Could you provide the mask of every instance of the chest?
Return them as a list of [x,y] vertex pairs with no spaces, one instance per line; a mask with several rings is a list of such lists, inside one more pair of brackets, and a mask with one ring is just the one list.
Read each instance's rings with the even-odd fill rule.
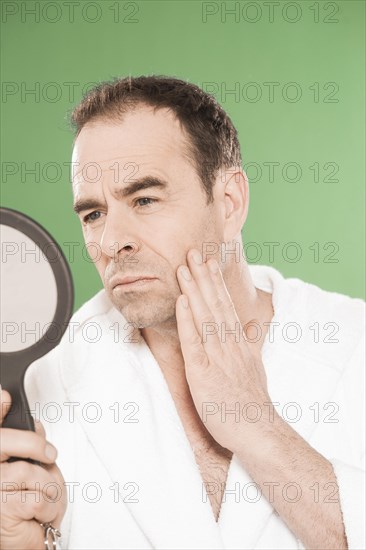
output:
[[218,519],[225,490],[228,471],[230,465],[232,454],[228,449],[225,449],[216,444],[216,446],[208,448],[205,447],[193,449],[195,457],[202,479],[202,492],[201,490],[202,499],[209,499],[216,522]]
[[202,480],[201,492],[202,500],[206,499],[209,500],[214,516],[216,522],[218,519],[225,490],[227,477],[232,455],[231,451],[223,447],[212,437],[199,417],[194,407],[189,413],[185,410],[180,409],[180,414],[186,435],[192,449]]

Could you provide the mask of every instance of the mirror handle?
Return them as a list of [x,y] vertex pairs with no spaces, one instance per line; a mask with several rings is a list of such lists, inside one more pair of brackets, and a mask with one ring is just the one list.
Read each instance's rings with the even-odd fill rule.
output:
[[[34,420],[29,410],[29,406],[24,389],[23,383],[11,385],[12,387],[3,387],[11,396],[12,401],[10,409],[5,418],[2,425],[3,428],[9,428],[14,429],[35,431],[35,427]],[[7,462],[13,462],[19,460],[24,460],[33,464],[40,465],[40,462],[29,458],[11,457]]]

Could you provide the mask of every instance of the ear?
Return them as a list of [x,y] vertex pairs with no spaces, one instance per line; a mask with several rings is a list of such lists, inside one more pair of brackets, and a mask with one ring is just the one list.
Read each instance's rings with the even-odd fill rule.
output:
[[239,235],[246,220],[248,212],[249,200],[249,190],[248,179],[246,174],[241,167],[232,167],[227,169],[223,169],[221,173],[222,177],[224,207],[223,212],[224,216],[223,220],[224,236],[225,242],[233,239]]

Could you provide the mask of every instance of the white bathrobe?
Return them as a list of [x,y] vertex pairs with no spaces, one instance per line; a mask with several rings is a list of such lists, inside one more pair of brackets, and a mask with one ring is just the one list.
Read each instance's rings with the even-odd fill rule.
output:
[[[161,370],[144,339],[130,341],[131,328],[102,290],[76,312],[60,344],[48,354],[31,365],[26,374],[26,389],[33,414],[43,422],[49,439],[60,451],[57,462],[68,485],[68,509],[62,525],[62,549],[294,549],[304,547],[258,490],[234,454],[229,468],[225,493],[218,522],[214,518],[209,499],[193,453]],[[281,416],[317,450],[332,463],[338,481],[345,528],[350,549],[366,549],[364,533],[364,354],[365,310],[363,301],[328,292],[296,279],[286,279],[275,269],[265,266],[250,266],[255,286],[273,294],[274,317],[262,349],[270,396]],[[334,489],[329,487],[328,498],[334,498]]]

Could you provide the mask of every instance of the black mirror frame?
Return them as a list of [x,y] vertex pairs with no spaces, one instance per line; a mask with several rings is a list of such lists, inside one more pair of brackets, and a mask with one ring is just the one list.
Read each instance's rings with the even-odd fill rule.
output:
[[[47,353],[59,343],[67,327],[73,311],[74,297],[74,290],[72,276],[68,263],[61,249],[57,243],[47,231],[30,217],[16,210],[0,207],[0,224],[9,226],[19,231],[27,236],[38,246],[50,265],[54,276],[57,290],[57,303],[55,312],[49,327],[41,339],[30,346],[19,351],[5,352],[0,353],[1,364],[0,369],[0,377],[3,387],[12,395],[13,403],[8,415],[5,419],[3,426],[19,429],[27,429],[34,430],[34,423],[30,414],[24,390],[24,377],[26,370],[30,364]],[[57,258],[53,258],[49,243],[52,243],[52,250],[57,252]],[[57,332],[56,337],[51,338],[56,328]]]

